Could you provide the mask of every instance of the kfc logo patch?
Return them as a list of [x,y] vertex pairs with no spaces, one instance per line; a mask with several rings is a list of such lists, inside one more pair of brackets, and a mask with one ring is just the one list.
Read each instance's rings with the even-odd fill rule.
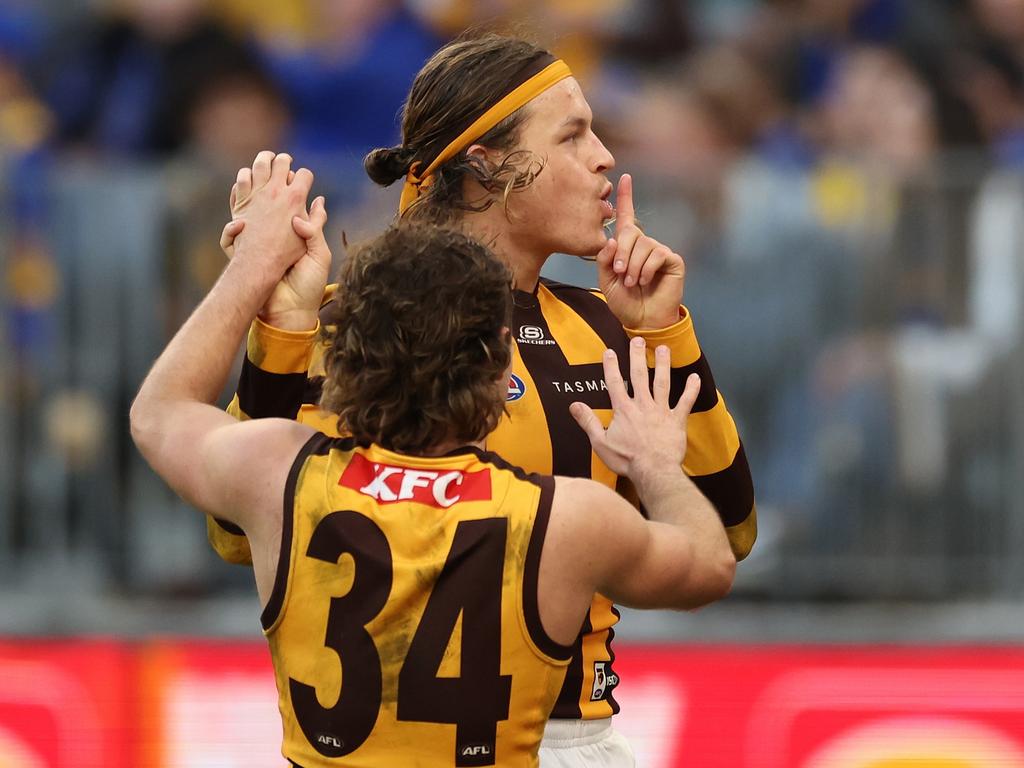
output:
[[491,484],[490,471],[486,469],[473,472],[464,472],[456,470],[438,471],[370,462],[361,454],[356,453],[339,480],[339,485],[350,488],[383,504],[410,501],[441,508],[447,508],[460,501],[491,500]]

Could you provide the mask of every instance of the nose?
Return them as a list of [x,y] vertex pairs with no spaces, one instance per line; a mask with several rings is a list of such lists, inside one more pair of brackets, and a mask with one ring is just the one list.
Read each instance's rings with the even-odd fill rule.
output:
[[604,173],[611,170],[615,167],[615,160],[613,156],[600,139],[595,134],[596,149],[593,161],[593,169],[595,173]]

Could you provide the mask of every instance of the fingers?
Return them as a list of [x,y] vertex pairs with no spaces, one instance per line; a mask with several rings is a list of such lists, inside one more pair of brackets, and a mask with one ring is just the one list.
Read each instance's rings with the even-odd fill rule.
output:
[[290,185],[292,184],[294,180],[296,175],[295,171],[289,170],[287,178],[287,184]]
[[292,224],[295,231],[299,236],[306,240],[310,240],[318,236],[322,237],[322,231],[327,219],[327,215],[323,196],[318,196],[314,201],[310,208],[309,218],[307,219],[297,216],[293,217]]
[[613,256],[615,255],[617,248],[617,242],[615,238],[609,238],[596,256],[596,261],[600,269],[606,270],[611,268]]
[[[616,239],[616,249],[613,268],[616,274],[623,275],[626,273],[631,261],[633,252],[635,250],[637,241],[643,236],[638,228],[632,227],[621,231]],[[627,286],[631,284],[626,283]]]
[[651,394],[648,371],[646,351],[646,343],[643,337],[637,336],[631,340],[629,350],[630,376],[633,389],[634,400],[644,403],[651,402]]
[[604,377],[613,409],[617,409],[623,406],[630,399],[620,371],[617,356],[613,350],[607,349],[604,354],[603,361]]
[[619,178],[616,197],[616,236],[635,225],[635,214],[633,200],[633,188],[631,174],[624,174]]
[[670,379],[671,357],[669,349],[666,345],[659,345],[655,350],[655,366],[652,390],[654,402],[659,406],[669,408]]
[[289,182],[289,186],[298,191],[302,192],[304,198],[308,195],[314,180],[314,175],[308,168],[300,168],[298,171],[291,173],[292,181]]
[[239,219],[228,222],[225,226],[222,231],[220,239],[220,246],[230,260],[233,254],[233,249],[234,241],[244,228],[245,223],[244,219]]
[[639,272],[637,282],[641,286],[645,286],[649,284],[662,269],[665,264],[675,256],[669,248],[663,245],[657,245],[650,253],[644,262]]
[[291,169],[292,156],[286,153],[280,153],[273,157],[271,165],[271,180],[283,185],[287,183],[288,175]]
[[701,386],[700,376],[695,373],[691,373],[687,378],[684,390],[676,406],[672,409],[673,413],[684,418],[689,415],[700,392]]
[[310,220],[316,227],[321,228],[327,223],[327,214],[325,206],[325,198],[321,195],[314,199],[309,212]]
[[274,152],[270,151],[262,151],[257,154],[252,167],[252,188],[257,189],[267,184],[271,178],[272,166],[276,156]]
[[616,255],[617,265],[621,259],[625,261],[625,265],[621,271],[623,275],[623,284],[627,287],[633,287],[637,284],[644,266],[659,245],[653,238],[641,235],[638,229],[634,229],[629,232],[637,234],[631,251],[621,255],[622,248]]
[[590,440],[592,445],[597,446],[604,442],[606,438],[606,433],[604,428],[598,417],[590,407],[580,402],[575,402],[570,405],[570,413],[587,435]]
[[237,205],[245,201],[251,193],[252,189],[252,169],[248,167],[240,168],[236,176],[236,181],[232,188],[230,199],[230,205],[233,213]]

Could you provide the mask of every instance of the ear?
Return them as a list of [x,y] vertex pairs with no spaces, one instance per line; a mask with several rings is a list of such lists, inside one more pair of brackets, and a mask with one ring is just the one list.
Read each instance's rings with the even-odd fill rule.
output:
[[500,159],[500,153],[494,150],[488,148],[481,144],[472,144],[466,151],[468,155],[475,157],[481,160],[489,161],[496,164]]

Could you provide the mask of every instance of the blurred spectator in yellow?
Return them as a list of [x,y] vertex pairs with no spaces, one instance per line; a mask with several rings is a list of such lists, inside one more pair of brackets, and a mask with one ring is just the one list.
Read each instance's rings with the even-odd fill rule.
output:
[[410,7],[444,37],[454,37],[469,28],[479,27],[512,29],[527,36],[542,34],[559,56],[568,63],[577,77],[587,81],[600,67],[602,55],[616,20],[623,14],[636,15],[637,0],[410,0]]
[[307,45],[315,31],[312,27],[310,0],[291,0],[284,2],[277,0],[214,0],[211,4],[228,23],[241,34],[252,35],[264,44],[282,47],[298,48]]
[[0,173],[5,179],[0,196],[0,210],[6,212],[0,249],[4,254],[0,286],[8,312],[0,321],[0,327],[6,327],[10,347],[15,357],[11,367],[22,376],[21,384],[29,384],[31,366],[48,347],[53,329],[50,311],[58,297],[60,281],[46,238],[48,203],[45,187],[49,159],[47,150],[54,124],[52,115],[38,97],[25,74],[30,61],[37,53],[43,36],[41,21],[29,7],[12,4],[0,8]]

